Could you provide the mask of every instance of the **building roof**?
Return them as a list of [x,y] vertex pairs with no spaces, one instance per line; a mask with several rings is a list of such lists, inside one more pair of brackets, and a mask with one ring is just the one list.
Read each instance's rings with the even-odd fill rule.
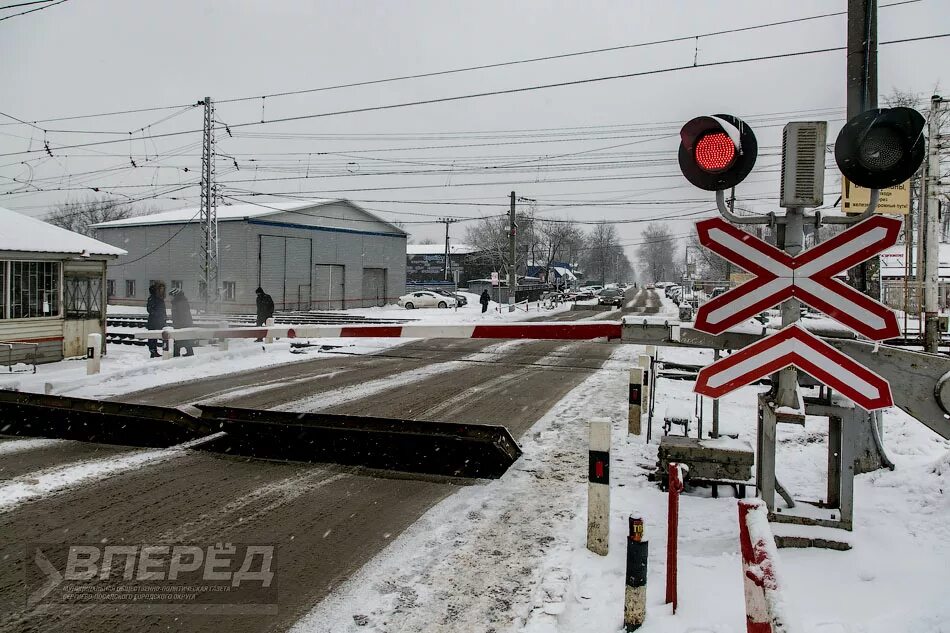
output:
[[0,208],[0,251],[34,252],[39,253],[62,253],[80,255],[125,255],[126,251],[95,239],[1,207]]
[[[445,251],[445,246],[443,242],[442,244],[407,244],[407,255],[444,255]],[[474,253],[478,250],[472,246],[464,244],[450,244],[450,255],[462,255]]]
[[[272,216],[337,203],[345,204],[358,210],[374,220],[386,225],[395,233],[406,234],[403,230],[388,221],[350,201],[343,199],[312,199],[305,201],[283,202],[263,202],[255,204],[220,205],[216,209],[218,221],[234,221]],[[94,228],[105,228],[161,225],[166,224],[187,224],[200,222],[200,207],[190,207],[95,224]],[[327,218],[346,222],[347,218]]]
[[[268,216],[290,211],[337,202],[337,200],[317,199],[312,201],[300,202],[269,202],[258,204],[223,205],[217,207],[217,216],[219,221],[238,220]],[[99,228],[190,223],[200,221],[200,207],[191,207],[99,223],[92,226]]]

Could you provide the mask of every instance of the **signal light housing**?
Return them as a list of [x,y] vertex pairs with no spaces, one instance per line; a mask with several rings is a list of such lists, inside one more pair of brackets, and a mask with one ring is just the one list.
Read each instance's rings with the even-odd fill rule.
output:
[[837,138],[835,148],[835,159],[842,174],[852,183],[870,189],[884,189],[906,181],[916,172],[923,160],[925,152],[925,142],[922,132],[925,122],[924,117],[914,109],[903,107],[869,110],[849,120],[841,130]]
[[681,130],[681,141],[679,151],[679,162],[682,173],[692,185],[708,191],[717,191],[731,188],[743,180],[751,172],[757,157],[757,141],[751,128],[740,119],[731,115],[719,114],[712,116],[703,116],[695,118],[686,123]]

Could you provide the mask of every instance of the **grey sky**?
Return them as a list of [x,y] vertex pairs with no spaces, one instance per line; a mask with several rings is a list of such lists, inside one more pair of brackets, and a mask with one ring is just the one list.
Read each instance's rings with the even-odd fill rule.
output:
[[[845,105],[844,51],[786,59],[697,69],[517,94],[241,128],[218,134],[218,151],[236,157],[240,172],[223,156],[218,163],[220,182],[247,180],[224,189],[227,195],[267,203],[268,197],[251,198],[241,190],[352,198],[392,219],[422,222],[443,215],[462,217],[504,212],[504,207],[435,205],[439,201],[504,205],[510,190],[538,201],[542,215],[590,220],[675,216],[711,208],[712,196],[689,186],[674,163],[680,123],[696,115],[723,112],[762,119],[755,127],[761,150],[756,169],[738,191],[742,208],[768,211],[777,190],[778,145],[785,112],[818,111],[794,118],[842,119]],[[206,95],[221,100],[677,37],[844,10],[845,0],[602,2],[421,1],[355,2],[72,0],[46,10],[0,22],[0,111],[27,120],[195,102]],[[665,68],[714,61],[844,45],[845,16],[737,34],[691,41],[445,76],[265,100],[264,117],[268,119]],[[121,143],[43,154],[0,156],[0,205],[41,216],[54,203],[87,195],[82,190],[7,194],[26,180],[43,189],[97,187],[136,196],[155,192],[152,185],[196,181],[200,161],[199,134],[161,137],[47,133],[51,147],[119,138]],[[880,93],[897,88],[928,95],[938,83],[945,86],[950,38],[880,47]],[[950,2],[924,0],[880,11],[880,41],[945,32],[950,24]],[[42,128],[129,132],[176,112],[166,111],[38,124]],[[0,154],[43,149],[43,131],[17,124],[0,126]],[[260,99],[218,106],[218,119],[229,124],[261,121]],[[196,108],[149,129],[155,134],[200,128],[201,110]],[[184,199],[148,201],[155,209],[197,205],[198,188],[170,194]],[[558,201],[630,201],[630,206],[552,208]],[[617,226],[631,256],[642,224]],[[415,238],[440,236],[440,226],[409,224]],[[412,171],[427,168],[441,170],[434,174],[366,175],[372,171]],[[829,170],[826,203],[835,201],[839,177]],[[668,221],[674,233],[687,233],[694,218]],[[623,126],[615,129],[573,130],[575,141],[563,140],[564,128]],[[405,147],[490,144],[482,147],[410,150]],[[514,173],[489,167],[522,162],[528,169]],[[556,172],[546,166],[558,161],[573,163]],[[123,171],[75,175],[114,166]],[[457,173],[472,166],[483,168],[480,174]],[[522,132],[557,127],[560,138],[550,132]],[[590,162],[619,161],[608,169]],[[581,182],[551,182],[568,179],[604,179]],[[409,185],[428,188],[375,190]],[[831,120],[833,136],[842,122]]]

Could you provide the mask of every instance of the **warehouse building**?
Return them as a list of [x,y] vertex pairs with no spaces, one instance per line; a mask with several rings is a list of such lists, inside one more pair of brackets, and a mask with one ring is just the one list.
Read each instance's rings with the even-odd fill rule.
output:
[[15,212],[0,208],[0,293],[0,365],[52,362],[86,354],[87,334],[102,333],[104,342],[106,307],[104,290],[107,276],[107,262],[127,253],[122,249]]
[[[226,205],[217,208],[218,226],[219,311],[225,313],[252,313],[255,309],[255,290],[259,285],[274,299],[276,310],[324,310],[375,306],[391,303],[405,291],[406,261],[406,232],[347,200],[319,200],[303,202]],[[129,251],[110,267],[108,283],[109,304],[144,307],[150,284],[162,280],[169,291],[180,287],[198,308],[205,296],[202,268],[202,237],[199,208],[189,208],[95,224],[98,239]]]

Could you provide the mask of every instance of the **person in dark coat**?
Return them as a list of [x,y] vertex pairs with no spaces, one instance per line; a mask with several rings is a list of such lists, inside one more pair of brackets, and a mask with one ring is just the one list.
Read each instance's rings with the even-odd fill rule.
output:
[[487,312],[489,301],[490,303],[490,295],[487,289],[484,289],[480,296],[480,301],[482,308],[482,313]]
[[[271,296],[263,291],[261,287],[256,288],[257,327],[265,325],[267,320],[273,317],[275,308],[273,300]],[[262,342],[264,339],[256,339],[256,342]]]
[[[179,288],[175,288],[170,292],[171,298],[171,307],[172,321],[174,328],[179,329],[193,327],[193,322],[189,303],[183,291]],[[194,354],[192,342],[189,340],[180,342],[176,340],[174,346],[174,356],[178,357],[183,348],[186,352],[183,356],[193,356]]]
[[[149,286],[149,297],[146,304],[148,314],[147,325],[147,329],[152,330],[160,330],[167,326],[167,317],[165,299],[165,285],[161,283],[157,283]],[[148,345],[151,359],[162,356],[158,351],[159,339],[148,339]]]

